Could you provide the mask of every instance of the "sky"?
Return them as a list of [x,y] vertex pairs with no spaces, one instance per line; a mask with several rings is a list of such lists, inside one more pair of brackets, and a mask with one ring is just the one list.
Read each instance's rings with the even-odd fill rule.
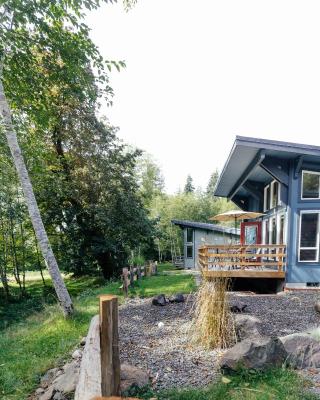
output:
[[164,176],[168,193],[173,193],[184,186],[188,173],[192,176],[195,186],[205,188],[212,172],[217,168],[221,170],[233,144],[236,135],[240,135],[320,145],[320,2],[315,0],[139,0],[135,7],[126,14],[121,3],[103,5],[100,9],[89,14],[86,21],[92,30],[91,37],[98,46],[103,57],[109,60],[125,60],[127,67],[119,72],[113,71],[110,76],[110,83],[115,93],[113,107],[102,106],[101,112],[115,125],[120,127],[119,136],[126,142],[152,154],[161,168]]

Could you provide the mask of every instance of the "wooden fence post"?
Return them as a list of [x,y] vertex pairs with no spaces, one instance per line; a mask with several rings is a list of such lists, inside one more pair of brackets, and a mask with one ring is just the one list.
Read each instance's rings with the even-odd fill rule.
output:
[[155,270],[155,275],[159,274],[158,273],[158,262],[156,261],[154,262]]
[[102,396],[118,396],[120,393],[120,369],[119,348],[118,325],[118,297],[111,295],[100,296],[100,323],[101,357],[101,380]]
[[132,266],[130,266],[130,286],[131,288],[134,287],[134,267]]
[[127,298],[128,294],[128,268],[123,268],[122,273],[123,288],[124,294]]
[[137,279],[140,280],[141,280],[141,267],[139,266],[137,266]]

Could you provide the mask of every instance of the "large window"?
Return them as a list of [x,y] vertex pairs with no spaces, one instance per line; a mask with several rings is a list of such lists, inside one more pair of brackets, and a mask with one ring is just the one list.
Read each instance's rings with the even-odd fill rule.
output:
[[278,181],[274,181],[267,185],[264,189],[264,212],[268,211],[273,208],[278,207],[276,206],[280,204],[280,185]]
[[300,225],[299,248],[299,262],[317,262],[319,257],[319,211],[301,211],[300,220]]
[[193,259],[193,252],[194,234],[194,229],[190,228],[187,228],[186,231],[186,254],[187,258]]
[[302,173],[302,193],[301,195],[302,199],[319,199],[320,197],[320,172],[304,171]]

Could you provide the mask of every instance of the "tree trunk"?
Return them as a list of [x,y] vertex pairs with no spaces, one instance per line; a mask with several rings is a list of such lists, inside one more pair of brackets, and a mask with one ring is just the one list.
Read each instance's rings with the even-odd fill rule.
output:
[[65,316],[70,316],[73,312],[73,304],[62,277],[56,260],[48,239],[46,231],[43,223],[30,180],[18,142],[17,137],[12,122],[11,114],[7,100],[4,91],[2,82],[0,78],[0,110],[1,124],[4,130],[7,140],[15,165],[24,194],[29,213],[39,245],[41,251],[53,282],[54,287],[59,301]]

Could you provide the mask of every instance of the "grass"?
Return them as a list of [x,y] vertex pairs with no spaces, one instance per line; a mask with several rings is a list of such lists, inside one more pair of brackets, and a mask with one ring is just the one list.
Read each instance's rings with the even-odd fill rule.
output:
[[132,393],[142,399],[149,399],[154,396],[159,400],[314,400],[320,398],[307,390],[309,386],[308,382],[298,377],[297,374],[289,370],[276,369],[261,373],[257,373],[251,374],[247,372],[229,377],[222,377],[221,381],[204,389],[194,389],[163,391],[155,393],[148,389],[140,392]]
[[[44,292],[40,278],[34,275],[27,282],[27,290],[31,297],[9,305],[0,304],[0,399],[5,400],[25,400],[36,386],[42,374],[48,369],[63,363],[65,358],[87,332],[90,319],[98,312],[98,301],[97,296],[101,294],[118,294],[122,302],[122,295],[119,290],[120,282],[104,282],[100,279],[90,277],[77,279],[65,278],[68,288],[73,297],[76,310],[74,317],[68,321],[64,319],[58,306],[50,303],[56,302],[48,279],[48,287]],[[195,289],[194,279],[191,275],[187,275],[175,270],[169,263],[159,266],[159,275],[145,279],[131,291],[129,295],[150,296],[161,293],[169,295],[176,292],[189,292]]]
[[[37,385],[42,374],[48,369],[63,363],[66,357],[79,342],[87,332],[90,319],[98,310],[98,295],[108,293],[120,295],[120,302],[123,298],[119,291],[120,282],[106,282],[91,277],[78,279],[66,278],[67,285],[74,298],[74,303],[77,311],[73,319],[66,320],[62,317],[59,307],[55,304],[49,304],[54,300],[50,290],[42,291],[42,286],[39,277],[34,276],[28,280],[28,290],[31,297],[20,302],[4,306],[0,305],[0,379],[0,400],[25,400]],[[245,373],[235,376],[224,378],[219,382],[205,389],[163,391],[159,393],[154,393],[149,389],[135,394],[142,399],[149,399],[154,396],[159,400],[278,400],[312,400],[317,398],[306,391],[306,383],[299,378],[294,372],[279,369],[263,374],[251,374]],[[162,293],[168,295],[178,292],[187,293],[196,289],[193,277],[176,270],[169,264],[159,266],[159,275],[145,279],[131,291],[129,295],[150,296]]]

